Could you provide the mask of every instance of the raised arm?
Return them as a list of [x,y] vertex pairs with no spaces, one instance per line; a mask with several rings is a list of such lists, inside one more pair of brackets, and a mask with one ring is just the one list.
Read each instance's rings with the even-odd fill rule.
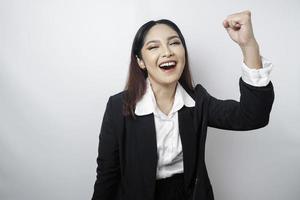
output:
[[220,100],[213,97],[206,92],[209,100],[208,107],[208,125],[217,128],[233,130],[249,130],[262,127],[268,124],[269,117],[274,99],[274,95],[273,86],[268,77],[271,70],[271,64],[260,56],[259,47],[253,33],[250,11],[246,11],[238,13],[230,15],[223,21],[223,25],[226,29],[231,39],[239,45],[242,51],[244,57],[243,70],[243,75],[239,82],[240,90],[240,101],[230,100]]
[[242,11],[244,12],[237,13],[230,15],[223,21],[223,25],[226,29],[231,39],[239,45],[242,51],[244,59],[244,62],[249,68],[256,69],[262,68],[262,62],[261,57],[259,51],[259,46],[254,36],[251,19],[251,12],[249,11]]
[[250,130],[259,128],[263,127],[268,124],[271,110],[274,98],[273,86],[271,82],[266,86],[262,87],[256,87],[245,83],[241,77],[239,82],[241,95],[240,97],[240,101],[230,100],[223,100],[217,99],[207,93],[208,97],[208,126],[222,129],[233,130]]

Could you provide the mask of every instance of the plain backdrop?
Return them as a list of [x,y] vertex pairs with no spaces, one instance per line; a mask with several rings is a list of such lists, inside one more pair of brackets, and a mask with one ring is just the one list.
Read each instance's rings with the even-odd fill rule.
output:
[[300,91],[299,39],[300,33],[300,0],[247,0],[243,1],[225,0],[221,1],[213,0],[178,1],[170,0],[121,0],[117,1],[83,0],[0,0],[0,200],[79,200],[91,198],[96,175],[96,162],[99,132],[105,107],[109,96],[117,93],[123,90],[127,76],[131,44],[138,28],[148,20],[164,18],[173,20],[181,29],[186,39],[194,82],[202,84],[213,96],[222,99],[239,99],[238,80],[241,74],[242,55],[240,49],[229,37],[222,24],[227,15],[247,9],[251,10],[255,36],[260,44],[261,54],[273,62],[274,66],[271,77],[275,90],[275,99],[268,126],[262,129],[244,132],[227,131],[209,128],[206,146],[206,161],[216,200],[300,200],[300,132]]

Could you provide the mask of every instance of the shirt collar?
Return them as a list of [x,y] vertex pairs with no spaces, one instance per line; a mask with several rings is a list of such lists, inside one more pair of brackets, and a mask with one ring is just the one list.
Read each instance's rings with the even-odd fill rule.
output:
[[[159,111],[153,91],[150,82],[148,78],[147,77],[146,82],[147,82],[146,91],[142,98],[137,102],[135,110],[135,114],[139,116],[150,114],[152,113],[157,114]],[[184,105],[188,107],[193,107],[195,106],[195,102],[192,98],[185,90],[181,85],[178,81],[178,83],[176,89],[173,106],[170,113],[174,113],[181,109]]]

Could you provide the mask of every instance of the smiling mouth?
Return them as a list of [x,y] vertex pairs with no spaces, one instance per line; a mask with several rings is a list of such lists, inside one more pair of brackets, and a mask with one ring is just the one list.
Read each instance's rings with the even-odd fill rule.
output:
[[176,62],[174,61],[169,61],[171,62],[166,62],[159,65],[160,68],[164,70],[167,70],[175,68],[176,64]]

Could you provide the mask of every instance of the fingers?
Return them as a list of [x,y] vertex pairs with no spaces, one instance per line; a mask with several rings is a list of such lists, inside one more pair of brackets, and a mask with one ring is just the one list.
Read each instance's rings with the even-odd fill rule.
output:
[[223,22],[224,29],[225,28],[239,29],[242,25],[249,23],[251,19],[251,12],[247,10],[242,12],[233,14],[228,16]]
[[224,28],[227,28],[238,29],[242,26],[241,25],[239,21],[229,20],[224,20],[223,23]]
[[229,22],[226,20],[224,20],[223,23],[224,28],[228,28],[229,26]]

